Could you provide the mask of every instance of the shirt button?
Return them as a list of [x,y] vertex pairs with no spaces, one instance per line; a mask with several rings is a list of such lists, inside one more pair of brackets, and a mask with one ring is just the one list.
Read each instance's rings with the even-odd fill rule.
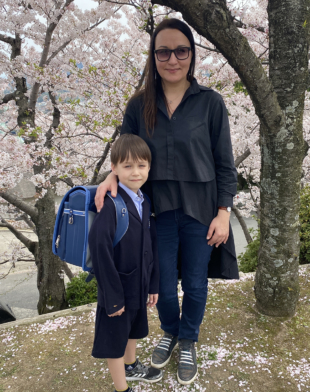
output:
[[176,120],[176,117],[173,117],[173,120]]
[[144,253],[146,256],[148,252],[146,251]]

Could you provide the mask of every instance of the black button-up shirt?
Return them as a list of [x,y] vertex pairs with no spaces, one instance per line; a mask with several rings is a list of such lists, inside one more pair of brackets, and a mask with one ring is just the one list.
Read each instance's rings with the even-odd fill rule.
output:
[[158,103],[157,120],[152,137],[147,136],[143,115],[143,97],[141,96],[130,101],[127,107],[123,122],[121,133],[133,133],[144,139],[150,148],[152,155],[152,162],[148,181],[143,190],[151,197],[156,215],[167,210],[183,208],[184,212],[208,226],[216,215],[218,206],[232,206],[237,184],[237,176],[232,151],[227,110],[221,96],[210,88],[200,86],[195,79],[186,92],[181,102],[170,119],[163,99],[159,98]]

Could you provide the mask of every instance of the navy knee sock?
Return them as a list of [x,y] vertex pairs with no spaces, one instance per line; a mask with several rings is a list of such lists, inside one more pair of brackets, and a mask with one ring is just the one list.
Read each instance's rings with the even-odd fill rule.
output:
[[125,364],[125,370],[128,371],[129,371],[136,367],[137,363],[137,360],[134,360],[136,361],[131,364]]
[[115,392],[129,392],[130,390],[129,386],[126,390],[120,391],[119,391],[115,389]]

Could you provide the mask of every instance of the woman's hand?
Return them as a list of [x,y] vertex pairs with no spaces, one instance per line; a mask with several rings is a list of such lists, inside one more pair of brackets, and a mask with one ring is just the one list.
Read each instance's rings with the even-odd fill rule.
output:
[[117,178],[115,174],[114,173],[110,173],[102,183],[98,186],[95,197],[95,203],[97,210],[98,214],[99,213],[104,204],[104,198],[108,190],[109,191],[110,191],[113,197],[116,197],[117,193]]
[[149,294],[149,296],[147,304],[148,307],[153,307],[157,304],[158,298],[158,294]]
[[221,210],[218,210],[218,214],[211,222],[207,236],[208,244],[209,245],[211,246],[215,244],[215,247],[217,247],[222,243],[226,244],[227,241],[229,236],[229,221],[230,213],[224,210],[219,209]]
[[125,312],[125,307],[123,307],[123,308],[116,312],[110,315],[107,316],[111,317],[120,316],[121,314]]

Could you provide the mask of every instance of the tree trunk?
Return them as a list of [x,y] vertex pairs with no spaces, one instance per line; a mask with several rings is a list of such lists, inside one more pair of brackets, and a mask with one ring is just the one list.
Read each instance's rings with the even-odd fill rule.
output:
[[302,163],[307,151],[307,146],[303,139],[302,127],[304,106],[304,99],[308,75],[308,30],[304,23],[308,13],[307,8],[308,0],[269,0],[268,8],[270,32],[270,78],[277,94],[278,100],[284,116],[284,122],[278,126],[268,129],[261,125],[261,238],[257,272],[255,279],[255,294],[259,311],[268,315],[286,317],[294,315],[299,293],[299,283],[298,276],[300,243],[299,238],[299,200]]
[[37,201],[36,206],[38,210],[38,216],[36,226],[39,244],[38,253],[35,257],[38,269],[37,284],[39,292],[39,299],[37,307],[39,315],[67,308],[65,292],[63,262],[56,256],[52,252],[52,242],[55,219],[55,206],[54,193],[50,188],[43,198]]

